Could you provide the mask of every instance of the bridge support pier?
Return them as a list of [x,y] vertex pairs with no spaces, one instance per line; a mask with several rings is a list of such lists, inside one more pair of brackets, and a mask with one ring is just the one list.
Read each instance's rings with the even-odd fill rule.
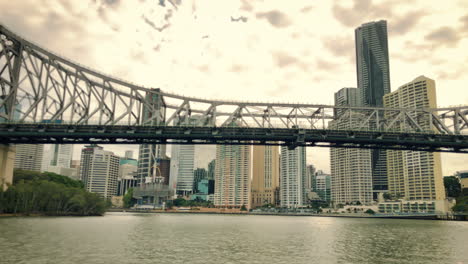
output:
[[7,184],[12,184],[13,178],[13,174],[14,164],[16,152],[16,147],[12,145],[10,145],[0,144],[0,188],[7,188]]

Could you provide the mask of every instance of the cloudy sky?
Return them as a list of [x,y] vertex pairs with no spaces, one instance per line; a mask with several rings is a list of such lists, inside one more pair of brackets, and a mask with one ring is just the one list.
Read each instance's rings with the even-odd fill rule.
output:
[[[166,91],[196,97],[333,104],[333,93],[343,87],[356,87],[354,29],[365,22],[384,19],[388,22],[391,84],[393,90],[422,74],[436,81],[439,106],[468,105],[468,72],[464,70],[468,61],[468,0],[443,1],[415,0],[296,1],[212,0],[74,0],[0,0],[0,22],[22,36],[52,51],[99,71],[150,87],[159,87]],[[445,175],[467,168],[468,155],[445,154],[443,168]],[[309,148],[308,161],[329,172],[328,149]],[[136,149],[136,146],[107,146],[121,156],[125,149]],[[79,157],[80,149],[75,147],[75,158]]]

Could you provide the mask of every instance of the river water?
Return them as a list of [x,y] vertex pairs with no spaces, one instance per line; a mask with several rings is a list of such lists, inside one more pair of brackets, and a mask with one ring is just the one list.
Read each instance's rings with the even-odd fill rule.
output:
[[459,222],[415,220],[367,219],[320,217],[237,215],[151,214],[109,213],[102,217],[10,217],[0,218],[0,263],[139,263],[283,263],[293,264],[300,263],[468,263],[468,222]]

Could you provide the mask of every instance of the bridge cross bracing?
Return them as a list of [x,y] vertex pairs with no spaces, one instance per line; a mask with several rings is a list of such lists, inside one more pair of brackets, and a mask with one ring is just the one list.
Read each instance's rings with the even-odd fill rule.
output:
[[292,146],[321,146],[400,149],[437,151],[468,152],[468,106],[425,109],[330,106],[326,105],[211,100],[184,96],[166,92],[158,88],[146,88],[90,69],[47,50],[32,42],[24,39],[0,24],[0,126],[0,142],[5,144],[12,143],[59,143],[142,144],[146,143],[211,144],[276,144]]

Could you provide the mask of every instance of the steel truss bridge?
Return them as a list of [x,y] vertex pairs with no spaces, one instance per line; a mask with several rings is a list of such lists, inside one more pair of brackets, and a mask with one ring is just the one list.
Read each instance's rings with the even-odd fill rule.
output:
[[32,144],[46,144],[50,143],[77,144],[97,143],[103,144],[238,144],[285,145],[292,147],[301,146],[316,146],[362,148],[375,148],[432,151],[468,152],[468,106],[428,109],[414,109],[334,106],[325,105],[209,100],[173,94],[157,89],[144,87],[95,71],[71,61],[24,39],[0,24],[0,143],[5,144],[27,143]]

